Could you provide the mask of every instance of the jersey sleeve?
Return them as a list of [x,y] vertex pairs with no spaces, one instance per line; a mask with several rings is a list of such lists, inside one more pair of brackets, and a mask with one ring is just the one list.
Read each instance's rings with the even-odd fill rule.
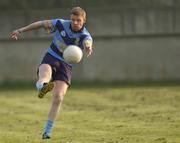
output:
[[92,35],[86,35],[84,39],[83,38],[83,42],[87,40],[89,40],[93,42],[93,40],[91,36]]
[[82,48],[80,49],[84,49],[83,43],[87,40],[89,40],[93,42],[93,40],[90,34],[83,34],[82,36],[81,34],[79,46]]
[[52,19],[51,22],[54,27],[56,27],[56,23],[58,19]]
[[81,45],[83,48],[84,49],[83,43],[87,40],[90,40],[93,44],[93,40],[90,34],[86,35],[85,35],[82,41],[82,45]]
[[57,26],[56,25],[57,21],[60,21],[62,23],[66,20],[60,19],[52,19],[51,22],[52,26],[51,33],[53,33],[57,30]]
[[52,19],[51,22],[52,26],[50,32],[50,33],[54,33],[55,32],[57,28],[56,27],[56,23],[58,19]]

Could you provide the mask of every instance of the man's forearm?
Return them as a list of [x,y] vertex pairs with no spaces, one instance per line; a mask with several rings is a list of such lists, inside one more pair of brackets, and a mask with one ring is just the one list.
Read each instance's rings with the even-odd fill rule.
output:
[[35,22],[31,24],[26,26],[19,29],[18,30],[20,33],[33,30],[38,29],[43,27],[43,22],[41,21],[37,21],[39,22]]

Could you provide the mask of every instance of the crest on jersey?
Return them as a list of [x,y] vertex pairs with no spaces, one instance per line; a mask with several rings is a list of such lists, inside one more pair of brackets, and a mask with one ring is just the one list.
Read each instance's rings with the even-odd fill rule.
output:
[[61,31],[61,36],[65,37],[66,36],[66,32],[64,31],[65,30]]

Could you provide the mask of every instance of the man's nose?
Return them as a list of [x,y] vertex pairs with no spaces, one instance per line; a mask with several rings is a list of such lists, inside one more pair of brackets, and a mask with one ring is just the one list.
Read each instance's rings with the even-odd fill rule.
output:
[[74,24],[77,24],[77,21],[74,21]]

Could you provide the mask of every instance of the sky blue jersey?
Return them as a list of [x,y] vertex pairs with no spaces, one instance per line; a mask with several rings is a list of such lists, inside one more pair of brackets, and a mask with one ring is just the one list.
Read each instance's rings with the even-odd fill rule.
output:
[[55,57],[56,58],[62,61],[64,61],[62,54],[65,48],[69,45],[75,45],[79,46],[82,50],[84,49],[83,45],[83,41],[89,39],[87,40],[92,40],[92,38],[90,34],[85,27],[80,31],[76,32],[73,32],[71,28],[71,20],[56,19],[52,19],[51,22],[53,26],[53,27],[50,32],[55,34],[52,42],[49,48],[48,49],[48,53]]

